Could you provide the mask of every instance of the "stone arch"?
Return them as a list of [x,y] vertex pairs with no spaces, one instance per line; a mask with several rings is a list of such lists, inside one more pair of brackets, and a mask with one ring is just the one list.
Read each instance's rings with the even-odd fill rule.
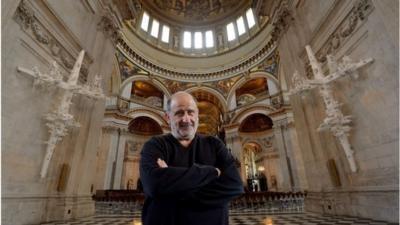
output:
[[235,99],[233,97],[235,94],[237,89],[241,87],[244,84],[251,79],[258,78],[266,78],[268,83],[268,80],[271,80],[275,84],[279,94],[280,90],[279,82],[275,76],[270,73],[263,71],[256,71],[249,74],[249,77],[244,76],[237,81],[232,87],[228,95],[226,103],[227,103],[227,106],[231,106],[233,103],[231,102]]
[[131,120],[128,125],[128,129],[131,133],[141,135],[158,135],[163,133],[163,130],[161,125],[151,117],[142,115],[144,116],[139,116]]
[[150,79],[150,77],[146,74],[136,74],[128,78],[122,83],[119,92],[120,97],[125,90],[125,87],[130,83],[134,81],[141,80],[150,82],[156,86],[158,88],[165,94],[168,99],[171,95],[168,89],[163,83],[156,79]]
[[140,108],[136,108],[136,109],[129,110],[126,114],[127,115],[131,118],[132,118],[132,120],[138,117],[143,116],[148,117],[156,121],[161,127],[165,127],[168,126],[168,123],[162,114],[161,116],[159,112],[156,112],[149,109]]
[[110,90],[112,94],[119,94],[121,83],[121,72],[119,66],[118,61],[116,57],[114,57],[113,62],[113,68],[111,72],[110,81],[107,81],[108,85],[109,85],[107,91],[109,91]]
[[200,91],[208,92],[216,97],[220,102],[222,107],[223,113],[224,113],[228,111],[227,107],[227,103],[225,99],[222,94],[221,94],[217,91],[216,90],[209,87],[205,87],[204,86],[200,87],[192,87],[185,90],[186,91],[190,93],[192,93],[199,90]]
[[241,111],[237,114],[231,119],[231,124],[239,124],[243,122],[247,117],[253,114],[259,113],[264,115],[270,117],[269,115],[275,110],[273,107],[265,105],[254,105]]

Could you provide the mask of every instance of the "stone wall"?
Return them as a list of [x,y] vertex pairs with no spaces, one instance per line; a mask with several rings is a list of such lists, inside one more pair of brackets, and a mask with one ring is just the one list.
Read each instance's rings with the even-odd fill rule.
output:
[[[48,73],[52,62],[56,60],[66,80],[78,54],[82,49],[86,51],[81,74],[80,83],[91,82],[97,73],[105,80],[108,80],[112,69],[113,43],[98,25],[103,11],[103,6],[98,3],[90,3],[83,1],[4,1],[2,5],[2,140],[2,224],[37,224],[41,222],[60,220],[90,215],[94,213],[94,204],[91,198],[94,182],[95,164],[101,131],[101,124],[104,113],[104,100],[93,100],[77,95],[73,97],[70,112],[80,124],[79,128],[71,130],[56,146],[46,177],[40,178],[40,172],[46,149],[45,141],[49,138],[48,129],[45,124],[44,115],[55,109],[58,105],[61,91],[56,88],[33,88],[33,78],[17,71],[17,66],[31,70],[35,66],[43,73]],[[65,185],[59,186],[61,169],[63,165],[67,172]]]
[[[310,45],[319,60],[324,61],[323,56],[330,53],[338,60],[347,55],[355,61],[371,57],[375,61],[359,70],[359,78],[347,76],[332,83],[334,98],[343,104],[341,108],[344,115],[353,115],[353,121],[349,139],[353,149],[358,172],[351,172],[349,165],[341,145],[329,131],[320,132],[316,130],[325,117],[325,107],[318,90],[314,90],[291,96],[290,100],[293,107],[294,118],[310,193],[306,201],[306,208],[311,211],[343,215],[350,215],[398,222],[398,121],[398,18],[395,12],[398,12],[398,1],[300,1],[290,9],[292,18],[289,27],[281,37],[279,45],[282,71],[290,89],[292,88],[291,77],[296,70],[304,77],[312,78],[312,73],[307,66],[308,60],[304,47]],[[336,164],[337,176],[333,168]],[[331,161],[331,167],[327,166]]]

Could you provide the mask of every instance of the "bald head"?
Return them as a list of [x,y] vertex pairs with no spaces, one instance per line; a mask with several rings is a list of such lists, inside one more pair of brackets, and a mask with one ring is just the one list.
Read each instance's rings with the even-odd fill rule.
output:
[[180,91],[175,93],[174,93],[167,102],[167,112],[170,112],[171,110],[171,105],[176,102],[176,99],[191,99],[197,108],[197,102],[195,98],[190,94],[184,91]]
[[197,106],[196,101],[193,96],[186,92],[180,92],[176,93],[172,95],[167,104],[167,111],[166,115],[171,128],[171,132],[176,139],[187,142],[193,139],[197,130],[199,118],[198,117],[198,110]]

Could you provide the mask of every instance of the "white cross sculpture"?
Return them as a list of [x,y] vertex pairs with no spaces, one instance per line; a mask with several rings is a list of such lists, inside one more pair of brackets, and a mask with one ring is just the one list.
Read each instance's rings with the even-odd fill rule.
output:
[[83,86],[78,84],[79,73],[84,56],[84,51],[82,50],[78,56],[73,68],[67,81],[63,81],[61,73],[55,60],[50,68],[50,74],[41,73],[35,66],[32,71],[21,67],[17,67],[17,71],[30,76],[34,77],[34,86],[57,87],[61,89],[62,91],[61,101],[58,107],[52,112],[45,115],[46,125],[49,129],[50,136],[46,144],[47,144],[46,153],[42,165],[40,174],[41,178],[46,177],[48,167],[55,149],[56,145],[63,137],[67,135],[68,129],[72,128],[76,128],[80,126],[78,122],[74,121],[73,116],[69,112],[72,98],[74,94],[81,94],[94,99],[102,99],[104,96],[101,87],[101,78],[98,76],[95,77],[93,84],[85,85]]
[[350,166],[352,172],[357,172],[357,167],[353,155],[354,153],[348,139],[349,132],[351,129],[350,125],[351,119],[351,115],[344,116],[340,109],[341,104],[335,100],[332,94],[330,83],[341,77],[348,75],[352,75],[356,78],[358,78],[357,70],[367,64],[373,62],[372,57],[358,62],[352,62],[350,58],[346,56],[343,57],[342,62],[338,64],[331,55],[327,55],[327,60],[329,71],[328,75],[324,76],[321,65],[317,60],[310,46],[306,46],[306,49],[313,72],[314,76],[313,80],[301,78],[296,70],[292,78],[294,87],[290,92],[291,95],[306,90],[318,87],[325,104],[327,116],[320,125],[317,130],[320,131],[329,129],[338,139],[344,151]]

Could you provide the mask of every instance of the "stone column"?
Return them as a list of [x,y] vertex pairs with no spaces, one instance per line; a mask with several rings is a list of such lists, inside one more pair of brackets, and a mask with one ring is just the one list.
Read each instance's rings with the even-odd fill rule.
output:
[[124,187],[121,187],[122,179],[123,168],[123,164],[125,152],[126,138],[127,132],[124,130],[120,130],[119,135],[119,140],[117,146],[115,157],[115,167],[113,179],[113,185],[112,189],[121,189]]
[[298,141],[297,136],[296,130],[294,126],[293,115],[291,112],[287,112],[287,113],[278,117],[274,118],[274,134],[277,148],[280,155],[280,165],[282,173],[283,179],[283,186],[285,189],[288,188],[292,191],[299,191],[307,189],[308,185],[305,173],[304,165],[301,152]]
[[126,85],[123,90],[121,94],[122,97],[126,99],[130,99],[131,98],[132,82],[131,82],[127,84]]
[[293,179],[293,175],[291,169],[290,161],[289,157],[285,134],[287,129],[287,118],[280,118],[273,118],[273,130],[275,138],[275,145],[278,150],[280,156],[279,159],[279,168],[281,172],[281,177],[280,181],[278,178],[278,188],[281,191],[292,191],[294,183]]
[[239,126],[237,125],[233,125],[235,126],[225,127],[226,141],[227,148],[231,150],[232,155],[237,159],[238,159],[241,164],[241,166],[239,169],[240,174],[243,182],[245,182],[246,177],[245,175],[245,171],[243,159],[242,143],[239,134],[239,130],[238,132]]
[[126,139],[124,135],[125,131],[123,131],[119,128],[116,128],[110,131],[111,138],[110,136],[110,142],[107,160],[106,171],[104,182],[104,189],[120,189],[121,180],[122,174],[123,161],[124,157],[125,139]]
[[229,103],[228,101],[228,110],[232,110],[236,109],[237,105],[236,100],[236,93],[234,93],[236,92],[232,93],[232,97],[231,98]]
[[297,133],[295,128],[292,114],[288,115],[288,120],[286,134],[286,139],[287,144],[286,144],[288,151],[290,161],[294,184],[293,189],[295,191],[303,191],[308,189],[308,184],[305,171],[303,159],[301,150],[298,142]]
[[106,171],[104,181],[104,189],[112,189],[112,183],[114,171],[114,165],[116,152],[119,139],[119,129],[117,128],[109,128],[108,132],[110,137],[109,138],[109,146],[107,158],[106,167]]

